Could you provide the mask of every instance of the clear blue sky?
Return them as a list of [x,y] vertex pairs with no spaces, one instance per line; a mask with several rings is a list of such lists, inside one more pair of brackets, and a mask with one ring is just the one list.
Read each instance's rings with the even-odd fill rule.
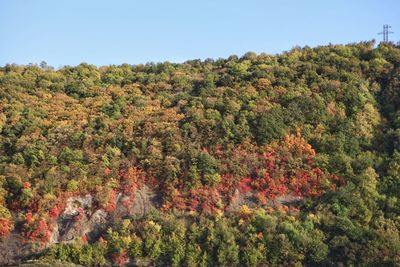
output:
[[376,35],[385,23],[392,25],[394,33],[389,38],[396,42],[400,40],[400,0],[333,0],[329,1],[317,0],[280,0],[270,1],[244,0],[240,1],[230,0],[152,0],[133,1],[120,0],[0,0],[0,65],[11,63],[23,64],[38,63],[43,60],[55,67],[63,65],[76,65],[82,62],[101,65],[128,63],[133,64],[164,61],[181,62],[190,59],[198,59],[226,57],[233,54],[242,55],[247,51],[262,52],[273,54],[288,50],[297,45],[315,46],[331,43],[346,43],[375,39],[380,40],[381,36]]

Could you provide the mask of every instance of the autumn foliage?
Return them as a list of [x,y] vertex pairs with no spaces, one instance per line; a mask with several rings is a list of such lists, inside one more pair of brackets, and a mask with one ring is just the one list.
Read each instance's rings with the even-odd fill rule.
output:
[[1,218],[0,221],[0,238],[8,235],[11,231],[13,227],[12,221],[9,219]]
[[[221,180],[215,188],[204,186],[194,188],[187,192],[177,189],[184,187],[173,188],[171,191],[170,199],[164,207],[166,209],[174,207],[181,210],[198,211],[206,213],[213,213],[217,210],[222,208],[228,206],[235,196],[235,189],[244,195],[249,194],[253,195],[258,199],[260,203],[265,205],[269,200],[273,200],[279,197],[291,196],[298,197],[316,197],[321,195],[325,190],[329,190],[335,187],[338,180],[336,176],[330,175],[325,173],[314,164],[315,151],[302,137],[299,130],[294,134],[289,134],[280,142],[275,142],[264,147],[264,151],[256,155],[257,159],[261,164],[248,177],[236,178],[231,174],[227,173],[221,176]],[[240,157],[248,157],[249,155],[241,149],[239,149]]]
[[126,251],[122,251],[122,252],[112,254],[112,256],[111,256],[115,263],[119,265],[122,265],[126,263],[128,259],[129,258],[127,253]]
[[[57,227],[68,220],[68,227],[85,227],[97,218],[93,214],[104,216],[115,236],[103,233],[103,241],[95,242],[96,234],[76,237],[73,244],[56,244],[51,258],[87,266],[121,265],[125,264],[175,266],[399,266],[400,162],[400,92],[399,88],[400,50],[397,44],[387,43],[376,46],[373,41],[355,44],[296,48],[278,55],[247,53],[240,57],[234,55],[224,59],[190,60],[181,64],[171,62],[98,67],[86,63],[54,69],[46,65],[21,65],[9,64],[0,68],[0,243],[21,234],[29,242],[48,245]],[[120,229],[112,220],[125,219],[126,213],[130,216]],[[59,230],[60,240],[65,231]]]
[[315,151],[312,148],[301,136],[299,129],[296,134],[287,135],[282,142],[269,145],[265,148],[265,152],[260,157],[263,164],[260,174],[253,179],[245,178],[240,181],[240,190],[246,192],[252,188],[255,192],[260,202],[266,204],[267,200],[290,194],[299,197],[314,197],[319,196],[330,182],[330,176],[326,174],[314,164]]
[[52,225],[43,218],[38,218],[34,220],[29,219],[28,221],[27,219],[27,224],[25,224],[25,230],[24,234],[27,239],[33,241],[40,241],[41,243],[45,243],[49,241],[52,233]]

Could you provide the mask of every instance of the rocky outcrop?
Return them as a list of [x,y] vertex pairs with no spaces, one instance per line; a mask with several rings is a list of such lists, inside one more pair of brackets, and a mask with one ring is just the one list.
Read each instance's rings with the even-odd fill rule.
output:
[[72,242],[75,238],[85,236],[93,240],[100,236],[101,234],[108,225],[107,217],[110,216],[102,209],[93,209],[94,198],[90,194],[85,196],[70,197],[67,201],[65,210],[59,217],[53,232],[51,243],[58,243],[63,242],[65,243]]
[[9,265],[17,265],[24,261],[27,257],[31,255],[35,252],[35,248],[31,244],[25,243],[23,238],[19,233],[13,232],[0,242],[0,266]]
[[[239,210],[241,206],[245,205],[252,208],[256,207],[260,205],[253,193],[249,192],[245,193],[241,193],[238,189],[236,189],[233,196],[232,200],[229,206],[227,207],[227,211],[230,212],[238,211]],[[303,198],[299,196],[296,196],[289,194],[285,195],[283,195],[276,198],[272,200],[268,200],[267,205],[272,207],[276,207],[282,205],[291,205],[302,200]]]
[[[141,189],[137,190],[133,201],[130,197],[120,193],[117,197],[116,202],[116,208],[109,214],[103,209],[96,207],[95,199],[92,195],[78,196],[71,197],[67,199],[64,211],[60,214],[54,226],[53,232],[50,241],[43,246],[33,246],[32,244],[25,242],[23,237],[16,232],[12,233],[5,239],[0,242],[0,265],[7,265],[18,264],[33,254],[39,252],[54,243],[66,243],[73,242],[78,238],[85,237],[90,241],[94,241],[98,239],[110,225],[114,224],[127,217],[132,217],[141,218],[147,215],[152,209],[160,207],[160,197],[147,186],[143,186]],[[256,207],[260,204],[251,192],[243,194],[236,190],[227,211],[232,212],[240,210],[241,206],[246,205],[249,207]],[[275,206],[293,204],[303,198],[290,195],[286,195],[269,201],[268,205]]]
[[157,195],[146,186],[136,191],[135,197],[133,201],[129,201],[129,197],[120,193],[117,197],[116,206],[115,210],[109,213],[102,209],[96,209],[94,206],[94,199],[91,195],[72,197],[67,200],[64,212],[60,215],[53,232],[51,243],[64,243],[71,242],[76,238],[85,236],[91,240],[96,240],[104,231],[108,226],[124,218],[133,216],[139,218],[144,217],[152,208],[156,208],[158,206]]
[[78,238],[85,237],[92,241],[96,240],[106,230],[108,226],[124,218],[133,216],[137,218],[143,218],[153,208],[159,207],[159,198],[156,193],[151,190],[146,186],[137,190],[132,202],[125,201],[129,198],[121,194],[117,198],[116,207],[114,211],[109,213],[100,208],[96,208],[94,197],[90,194],[83,196],[75,196],[67,199],[65,208],[58,218],[54,226],[50,241],[46,244],[38,246],[25,241],[23,237],[17,231],[0,241],[0,266],[9,265],[18,265],[30,256],[55,243],[67,243],[72,242]]
[[231,201],[229,205],[226,210],[226,211],[231,212],[237,211],[239,210],[241,206],[246,205],[249,207],[256,207],[257,205],[257,201],[254,196],[251,192],[245,193],[241,193],[237,188],[234,193]]
[[147,215],[151,209],[156,208],[160,206],[160,197],[146,186],[143,186],[141,189],[136,191],[135,197],[133,202],[128,205],[125,204],[129,202],[129,197],[119,194],[117,198],[117,203],[116,208],[111,214],[111,218],[113,222],[117,221],[125,217],[132,217],[141,218]]

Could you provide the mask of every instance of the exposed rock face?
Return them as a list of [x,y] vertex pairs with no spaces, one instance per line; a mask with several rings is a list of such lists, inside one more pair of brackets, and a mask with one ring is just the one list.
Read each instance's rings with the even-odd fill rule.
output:
[[108,214],[102,209],[93,210],[93,204],[94,200],[92,195],[82,196],[72,197],[67,200],[66,207],[63,213],[59,217],[53,232],[53,237],[50,243],[71,242],[77,237],[81,237],[86,235],[89,239],[93,240],[97,238],[108,225],[107,221]]
[[116,208],[112,213],[111,216],[112,222],[117,221],[127,216],[141,218],[148,214],[149,211],[153,208],[157,208],[160,202],[157,194],[152,191],[145,185],[141,189],[137,191],[133,202],[128,205],[126,205],[128,198],[127,196],[119,195],[118,194]]
[[274,207],[274,206],[283,205],[289,205],[297,202],[297,203],[303,199],[303,197],[291,195],[289,193],[288,195],[284,195],[279,197],[275,199],[270,201],[271,202],[270,205]]
[[5,239],[0,242],[0,265],[4,266],[5,265],[17,265],[21,263],[24,259],[30,255],[32,255],[35,251],[31,244],[25,243],[23,238],[20,234],[16,233],[12,233],[5,238]]
[[69,198],[66,202],[66,207],[63,213],[59,217],[56,224],[53,234],[54,239],[50,241],[56,243],[61,242],[68,242],[73,241],[74,237],[79,237],[85,234],[85,230],[90,227],[88,223],[91,217],[91,211],[93,203],[93,198],[90,194],[85,196],[81,196],[73,197]]
[[[151,209],[159,207],[160,199],[158,195],[145,185],[144,187],[136,191],[133,201],[129,201],[129,197],[120,193],[117,197],[115,211],[108,213],[102,209],[96,208],[94,197],[90,195],[70,197],[66,202],[66,206],[64,210],[60,215],[54,227],[50,241],[44,246],[38,246],[34,249],[31,243],[25,243],[23,237],[17,233],[10,234],[7,238],[0,242],[0,265],[12,265],[19,264],[22,260],[48,246],[55,243],[65,243],[72,242],[77,238],[85,236],[90,240],[94,241],[102,235],[109,225],[113,224],[127,217],[143,218]],[[242,205],[246,205],[250,207],[257,207],[259,204],[252,193],[243,194],[236,190],[231,203],[227,209],[228,212],[237,211]],[[301,197],[297,197],[290,195],[286,195],[273,200],[267,204],[271,206],[286,205],[301,200]]]
[[230,204],[227,208],[226,210],[229,212],[231,212],[238,211],[242,205],[246,205],[249,207],[256,207],[257,205],[256,199],[254,198],[253,194],[249,192],[244,194],[239,192],[239,191],[240,190],[236,189],[233,196],[232,200]]
[[132,202],[127,202],[128,197],[121,194],[117,197],[116,209],[110,214],[104,210],[95,207],[95,201],[92,195],[70,197],[66,202],[66,206],[64,210],[60,215],[54,227],[52,235],[49,242],[43,246],[36,246],[36,249],[29,243],[24,242],[24,238],[18,233],[13,233],[0,242],[0,266],[19,264],[22,260],[48,246],[55,243],[65,243],[72,242],[76,239],[86,235],[89,240],[96,240],[106,230],[108,226],[128,216],[134,216],[138,218],[142,218],[153,208],[158,208],[158,196],[146,186],[136,191],[135,197]]
[[90,240],[94,240],[98,238],[106,228],[108,226],[107,219],[108,214],[104,211],[104,210],[101,209],[97,210],[92,214],[84,228],[82,230],[82,235],[86,234]]
[[[246,205],[253,208],[259,206],[259,204],[254,195],[250,192],[244,194],[240,193],[238,189],[236,189],[234,193],[233,198],[230,204],[227,209],[228,212],[238,211],[242,205]],[[302,200],[303,198],[301,197],[288,194],[289,195],[284,195],[268,201],[267,205],[272,207],[276,207],[276,206],[293,204],[294,203]]]
[[53,233],[52,243],[71,242],[77,237],[81,237],[85,235],[91,240],[97,239],[110,223],[114,223],[128,216],[134,216],[140,218],[144,217],[152,208],[157,206],[156,194],[150,190],[147,186],[145,186],[138,190],[133,201],[129,203],[129,197],[120,193],[117,197],[116,208],[110,215],[104,209],[94,209],[94,199],[91,195],[72,197],[67,200],[66,207],[63,213],[60,215]]

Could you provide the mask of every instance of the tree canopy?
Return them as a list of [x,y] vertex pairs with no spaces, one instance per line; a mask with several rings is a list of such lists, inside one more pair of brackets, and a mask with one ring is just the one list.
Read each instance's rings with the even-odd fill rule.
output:
[[[42,258],[88,265],[126,264],[131,261],[138,265],[197,266],[266,266],[335,265],[400,266],[400,48],[390,43],[374,46],[374,41],[354,44],[296,48],[275,56],[250,52],[241,57],[232,56],[227,59],[191,60],[178,65],[170,62],[98,67],[84,63],[74,67],[66,66],[56,70],[44,64],[23,66],[11,65],[0,67],[0,238],[6,238],[12,231],[21,234],[27,241],[40,244],[49,242],[55,224],[65,207],[65,200],[71,196],[92,194],[97,207],[109,213],[115,209],[118,196],[122,194],[134,201],[136,192],[146,185],[159,196],[159,206],[142,218],[127,217],[110,227],[97,238],[89,240],[79,237],[74,242],[52,245]],[[248,201],[234,206],[247,196]]]

